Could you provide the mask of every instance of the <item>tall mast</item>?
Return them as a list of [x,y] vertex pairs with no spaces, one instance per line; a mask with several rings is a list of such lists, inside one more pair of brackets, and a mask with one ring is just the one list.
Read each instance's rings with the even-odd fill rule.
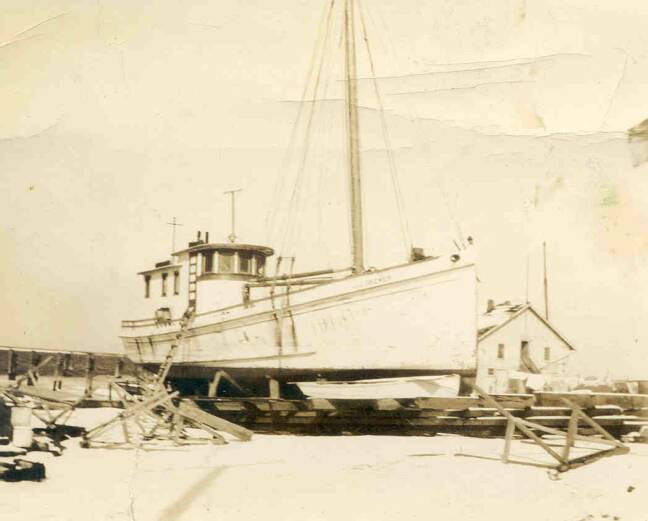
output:
[[345,95],[348,136],[348,151],[350,186],[353,269],[354,273],[364,273],[363,221],[362,216],[362,200],[360,170],[358,123],[356,64],[355,35],[354,26],[354,0],[345,0],[344,30],[345,40],[345,65],[346,87]]

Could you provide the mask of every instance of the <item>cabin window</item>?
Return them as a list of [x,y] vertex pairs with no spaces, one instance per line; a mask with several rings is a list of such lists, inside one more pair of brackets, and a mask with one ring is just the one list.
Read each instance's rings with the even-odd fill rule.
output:
[[500,359],[504,359],[505,348],[504,344],[498,344],[497,353],[497,358]]
[[207,252],[203,253],[203,273],[209,273],[213,271],[213,252]]
[[178,271],[174,271],[174,280],[173,285],[174,291],[174,295],[179,295],[180,275]]
[[488,368],[488,374],[489,376],[493,376],[495,373],[494,368]]
[[258,275],[264,275],[265,269],[265,256],[261,255],[257,255],[256,258],[257,263],[256,261],[257,268],[256,270]]
[[145,283],[145,298],[149,298],[150,296],[150,286],[151,276],[149,275],[145,275],[144,279]]
[[252,261],[252,254],[245,252],[239,252],[239,271],[242,273],[251,273],[252,264],[251,259]]
[[546,361],[550,361],[551,357],[551,352],[550,347],[545,347],[544,350],[544,360]]
[[162,276],[161,280],[162,282],[162,290],[161,292],[162,296],[167,296],[167,285],[168,273],[163,273]]
[[219,273],[232,273],[234,270],[234,253],[227,251],[220,251],[219,254]]

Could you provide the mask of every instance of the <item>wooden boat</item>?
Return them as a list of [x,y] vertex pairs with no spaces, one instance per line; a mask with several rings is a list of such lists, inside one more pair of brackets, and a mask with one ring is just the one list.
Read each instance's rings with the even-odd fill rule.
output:
[[295,382],[304,395],[310,398],[339,399],[408,399],[430,397],[454,397],[458,396],[460,385],[460,375],[453,375],[426,376],[346,381],[333,381]]
[[367,269],[364,248],[355,43],[355,21],[357,10],[354,0],[343,0],[340,11],[346,75],[344,114],[346,118],[352,265],[347,268],[293,273],[293,264],[282,272],[280,256],[274,274],[268,274],[268,261],[275,253],[271,247],[237,242],[233,221],[230,242],[210,242],[208,234],[202,235],[164,261],[140,273],[144,280],[144,298],[133,305],[133,312],[145,318],[123,320],[121,337],[128,358],[152,370],[163,363],[182,328],[183,316],[191,315],[191,322],[175,355],[170,377],[207,379],[222,369],[235,378],[262,380],[269,376],[284,381],[305,381],[323,378],[338,380],[381,378],[437,374],[473,375],[476,363],[476,275],[471,241],[463,242],[452,251],[432,257],[415,248],[403,263],[382,269]]

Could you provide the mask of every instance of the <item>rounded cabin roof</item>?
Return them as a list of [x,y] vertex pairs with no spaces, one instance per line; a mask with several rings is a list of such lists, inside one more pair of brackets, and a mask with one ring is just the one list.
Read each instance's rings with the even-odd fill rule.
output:
[[239,243],[202,243],[197,244],[190,243],[190,247],[174,253],[175,256],[183,253],[215,250],[220,251],[243,252],[249,252],[263,255],[267,257],[274,255],[274,249],[265,246]]

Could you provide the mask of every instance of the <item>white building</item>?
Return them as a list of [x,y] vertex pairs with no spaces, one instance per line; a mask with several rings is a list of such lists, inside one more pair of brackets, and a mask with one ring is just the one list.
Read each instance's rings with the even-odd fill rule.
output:
[[490,393],[524,392],[529,389],[534,390],[551,390],[562,391],[571,389],[576,384],[576,378],[570,375],[570,356],[574,350],[572,344],[529,304],[513,304],[509,301],[496,305],[490,300],[486,312],[478,317],[478,329],[477,383],[482,389]]

